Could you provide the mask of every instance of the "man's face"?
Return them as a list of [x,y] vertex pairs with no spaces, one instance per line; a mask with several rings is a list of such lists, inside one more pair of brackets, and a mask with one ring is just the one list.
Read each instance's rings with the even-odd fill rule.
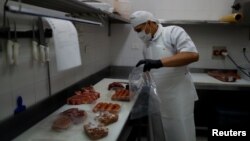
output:
[[147,23],[148,22],[144,23],[143,23],[135,27],[134,26],[134,31],[138,33],[139,33],[144,30],[145,30],[145,33],[146,31],[145,28],[146,30]]
[[154,33],[153,28],[156,26],[154,25],[158,26],[153,22],[149,21],[146,22],[141,24],[135,27],[134,26],[134,31],[138,33],[142,32],[144,30],[146,34],[153,34]]

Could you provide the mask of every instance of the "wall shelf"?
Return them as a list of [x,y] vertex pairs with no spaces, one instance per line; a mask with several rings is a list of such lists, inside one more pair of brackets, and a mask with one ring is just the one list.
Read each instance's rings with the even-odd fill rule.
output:
[[250,27],[250,23],[232,23],[224,22],[213,20],[171,20],[167,21],[167,20],[165,21],[161,21],[161,23],[163,26],[174,25],[199,25],[208,26],[212,25],[219,26],[230,26],[245,27]]
[[[125,23],[123,24],[129,23],[129,20],[122,17],[116,14],[101,10],[102,9],[96,8],[94,7],[84,3],[77,0],[22,0],[21,2],[23,3],[32,5],[45,8],[59,11],[71,14],[72,15],[87,14],[91,15],[95,14],[99,15],[103,15],[103,16],[108,18],[111,23]],[[19,0],[15,0],[13,1],[17,1]]]

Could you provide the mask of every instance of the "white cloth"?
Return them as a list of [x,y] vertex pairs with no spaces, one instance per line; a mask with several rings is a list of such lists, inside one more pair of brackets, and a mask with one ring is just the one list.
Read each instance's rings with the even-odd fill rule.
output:
[[[151,69],[154,79],[156,83],[158,93],[161,100],[160,108],[163,125],[166,141],[196,141],[195,132],[194,117],[193,113],[194,109],[194,102],[198,99],[195,88],[186,65],[179,67],[165,67],[158,69]],[[159,27],[152,41],[148,42],[144,51],[144,57],[147,59],[160,59],[164,57],[172,56],[178,52],[197,52],[196,48],[190,37],[188,35],[183,29],[177,26],[162,27],[159,23]]]
[[157,22],[158,24],[158,20],[154,17],[152,13],[145,11],[137,11],[133,13],[132,13],[130,17],[130,23],[131,23],[133,27],[135,27],[150,20],[151,21]]

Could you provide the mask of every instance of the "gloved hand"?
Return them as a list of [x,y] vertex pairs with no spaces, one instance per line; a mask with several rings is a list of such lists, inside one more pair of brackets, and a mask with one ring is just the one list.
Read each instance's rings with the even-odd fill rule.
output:
[[145,60],[141,60],[136,64],[136,68],[137,67],[143,64],[144,64],[143,72],[150,71],[151,69],[155,69],[158,68],[163,67],[163,65],[161,61],[162,60],[155,60],[147,59],[143,59]]

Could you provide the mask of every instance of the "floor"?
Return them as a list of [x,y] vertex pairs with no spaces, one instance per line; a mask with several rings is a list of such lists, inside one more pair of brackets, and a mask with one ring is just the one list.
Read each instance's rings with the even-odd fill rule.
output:
[[208,140],[207,137],[198,136],[197,138],[196,136],[196,141],[207,141]]

